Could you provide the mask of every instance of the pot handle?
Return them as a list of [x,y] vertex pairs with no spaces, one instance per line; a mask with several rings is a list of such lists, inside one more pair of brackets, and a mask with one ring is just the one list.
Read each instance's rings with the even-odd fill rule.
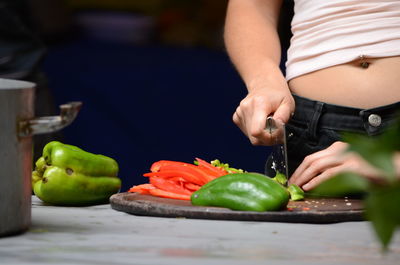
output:
[[60,130],[73,122],[81,108],[82,102],[76,101],[60,105],[60,116],[48,116],[42,117],[21,121],[19,123],[19,129],[18,133],[20,137],[25,137],[37,134],[42,134],[54,132]]

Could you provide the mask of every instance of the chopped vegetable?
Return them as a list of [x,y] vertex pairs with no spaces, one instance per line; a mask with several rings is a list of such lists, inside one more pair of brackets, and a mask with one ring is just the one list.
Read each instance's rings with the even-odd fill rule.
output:
[[165,178],[174,177],[178,177],[178,176],[184,179],[185,181],[194,183],[200,185],[204,184],[205,182],[202,181],[199,177],[195,175],[190,173],[183,170],[182,171],[176,170],[165,170],[167,171],[152,172],[143,174],[143,176],[148,177],[156,176],[158,177]]
[[164,160],[159,160],[161,161],[154,162],[151,167],[150,170],[152,172],[156,172],[160,171],[162,167],[167,166],[173,165],[184,166],[191,165],[191,164],[183,162],[176,161]]
[[150,177],[150,184],[151,184],[157,188],[165,191],[177,193],[182,194],[191,195],[191,192],[186,188],[178,182],[160,177]]
[[221,168],[216,167],[209,163],[201,159],[197,158],[196,159],[199,167],[203,167],[208,169],[212,172],[214,172],[218,176],[222,176],[227,174],[229,173],[225,170]]
[[283,185],[286,185],[287,181],[287,177],[282,173],[281,174],[278,170],[274,178],[271,178],[274,180]]
[[202,186],[191,183],[185,183],[184,186],[188,189],[192,191],[195,191],[201,188],[201,187]]
[[294,184],[290,184],[288,188],[287,188],[290,194],[290,197],[292,201],[304,200],[304,192],[298,185]]
[[244,173],[246,172],[242,169],[238,169],[230,167],[228,163],[223,163],[218,160],[219,159],[214,159],[216,160],[211,161],[211,165],[215,166],[216,167],[221,168],[225,170],[229,173]]
[[194,164],[176,161],[166,160],[161,160],[153,163],[150,168],[150,171],[142,175],[149,178],[149,183],[134,186],[127,191],[130,192],[136,192],[142,194],[148,194],[161,197],[185,200],[190,200],[190,195],[201,188],[205,184],[217,178],[228,174],[228,171],[223,168],[217,167],[206,161],[198,158],[197,157]]
[[149,190],[150,194],[155,196],[167,198],[183,200],[190,200],[190,195],[187,195],[170,192],[163,190],[159,189],[155,188],[157,189],[151,189]]
[[146,184],[142,184],[134,186],[127,191],[130,192],[137,192],[143,194],[149,194],[149,190],[151,189],[155,189],[154,185],[148,183]]

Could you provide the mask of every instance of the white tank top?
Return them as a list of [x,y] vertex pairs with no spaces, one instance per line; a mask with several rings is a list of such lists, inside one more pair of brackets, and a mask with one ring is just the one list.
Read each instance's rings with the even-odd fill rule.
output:
[[292,34],[291,43],[287,53],[286,72],[286,79],[289,80],[301,75],[332,66],[349,62],[359,58],[362,54],[365,58],[372,57],[384,57],[400,55],[400,0],[295,0],[294,10],[295,14],[292,21]]

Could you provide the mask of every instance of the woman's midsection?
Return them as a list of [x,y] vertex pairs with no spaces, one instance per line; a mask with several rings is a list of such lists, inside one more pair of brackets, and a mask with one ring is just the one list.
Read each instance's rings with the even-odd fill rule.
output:
[[360,65],[363,61],[359,60],[348,63],[327,68],[294,78],[289,82],[289,86],[292,92],[300,96],[332,104],[340,105],[359,108],[371,108],[386,105],[400,101],[400,56],[398,57],[374,58],[365,59],[364,62],[369,63],[368,67],[364,68]]

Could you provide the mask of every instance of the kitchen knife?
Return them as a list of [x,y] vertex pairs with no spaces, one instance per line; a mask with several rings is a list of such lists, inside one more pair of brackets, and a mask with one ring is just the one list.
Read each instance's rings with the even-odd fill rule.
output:
[[265,129],[271,136],[274,142],[272,146],[271,158],[272,164],[271,162],[272,171],[279,172],[285,175],[287,179],[289,178],[288,173],[288,169],[287,146],[287,140],[285,124],[277,120],[273,119],[272,116],[267,117]]

